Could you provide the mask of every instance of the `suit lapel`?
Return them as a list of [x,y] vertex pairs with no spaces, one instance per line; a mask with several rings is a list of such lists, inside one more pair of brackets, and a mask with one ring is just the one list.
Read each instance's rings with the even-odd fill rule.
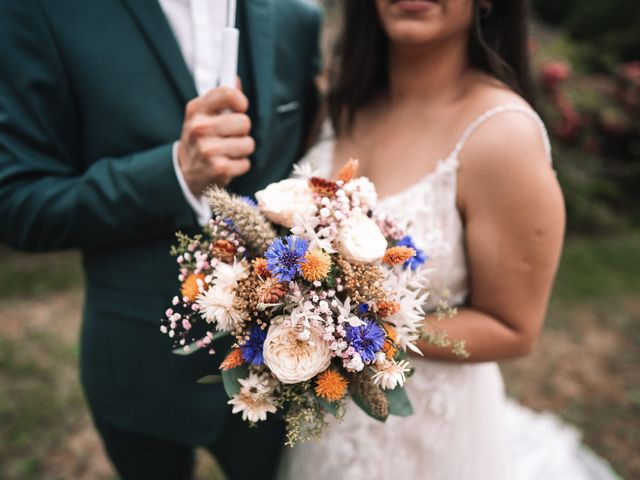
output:
[[249,49],[251,69],[256,97],[256,112],[259,130],[255,135],[264,142],[271,118],[273,78],[275,73],[274,68],[274,8],[272,0],[244,0],[244,5],[246,9],[246,17],[247,32],[240,31],[240,36],[245,35]]
[[192,77],[186,65],[178,44],[161,8],[157,1],[141,0],[121,0],[135,20],[142,31],[150,47],[162,65],[167,75],[171,80],[181,98],[186,102],[198,94]]

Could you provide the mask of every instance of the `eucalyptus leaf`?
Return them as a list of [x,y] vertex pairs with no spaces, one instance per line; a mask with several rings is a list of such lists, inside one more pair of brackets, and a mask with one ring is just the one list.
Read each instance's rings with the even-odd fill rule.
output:
[[219,383],[223,380],[221,375],[207,375],[197,380],[197,383],[202,384],[214,384]]
[[389,402],[389,410],[390,414],[402,417],[407,417],[413,414],[413,409],[409,398],[404,388],[399,386],[392,390],[385,390],[385,395]]
[[172,353],[176,355],[183,356],[188,356],[196,352],[202,348],[199,344],[198,346],[198,341],[195,341],[185,347],[181,347],[173,350]]
[[398,349],[395,354],[394,358],[396,361],[403,360],[407,360],[409,356],[407,352],[404,350]]
[[221,371],[223,384],[227,394],[230,398],[237,394],[241,387],[239,380],[247,377],[249,373],[248,368],[245,364],[236,368]]
[[339,404],[336,402],[330,402],[320,397],[316,397],[317,400],[321,407],[328,413],[334,416],[335,417],[337,417]]

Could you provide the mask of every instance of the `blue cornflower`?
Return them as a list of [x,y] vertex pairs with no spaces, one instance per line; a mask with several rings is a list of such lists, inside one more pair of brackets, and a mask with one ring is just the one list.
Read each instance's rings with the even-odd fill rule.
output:
[[261,365],[264,363],[263,350],[264,342],[266,338],[267,332],[259,327],[255,326],[250,329],[249,339],[245,343],[240,346],[241,355],[245,362],[254,365]]
[[364,325],[356,327],[347,326],[347,341],[357,352],[365,363],[372,363],[376,358],[376,353],[383,349],[385,338],[385,332],[375,321],[367,321]]
[[396,243],[396,246],[401,246],[408,247],[414,249],[416,253],[415,256],[406,261],[403,266],[404,268],[411,267],[412,270],[416,270],[420,266],[424,264],[428,259],[423,250],[416,247],[411,236],[407,235],[401,239]]
[[268,269],[275,278],[280,281],[292,281],[300,271],[300,266],[308,247],[308,241],[293,235],[283,238],[278,238],[271,243],[265,254]]
[[258,205],[254,199],[252,197],[248,196],[241,196],[240,198],[247,204],[255,208],[259,207],[258,206]]
[[356,313],[359,315],[363,315],[369,312],[370,309],[369,304],[365,303],[360,303],[356,308]]

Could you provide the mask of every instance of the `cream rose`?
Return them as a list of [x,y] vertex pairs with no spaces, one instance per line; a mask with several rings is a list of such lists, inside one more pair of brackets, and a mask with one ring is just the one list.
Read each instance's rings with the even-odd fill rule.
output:
[[264,344],[264,362],[278,379],[285,384],[291,384],[305,381],[310,379],[328,368],[331,358],[331,352],[327,344],[322,338],[323,330],[320,325],[311,325],[310,330],[310,339],[306,341],[301,341],[291,327],[283,322],[283,316],[273,320],[274,322],[269,329]]
[[290,228],[294,227],[294,218],[297,214],[302,215],[306,212],[316,208],[312,192],[306,180],[298,178],[292,178],[290,179],[285,179],[279,182],[271,184],[264,189],[256,192],[255,196],[258,202],[260,210],[271,221],[277,224]]
[[383,256],[387,248],[387,241],[377,225],[373,220],[363,213],[352,213],[342,224],[337,236],[338,248],[339,252],[345,257],[350,260],[359,263],[368,263],[380,260]]

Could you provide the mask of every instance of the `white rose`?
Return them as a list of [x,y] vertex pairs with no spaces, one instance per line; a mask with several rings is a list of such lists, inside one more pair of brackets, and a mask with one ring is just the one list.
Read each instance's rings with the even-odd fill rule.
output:
[[308,181],[298,178],[293,178],[289,179],[285,179],[279,182],[268,185],[265,189],[256,192],[255,196],[258,202],[260,210],[269,220],[277,224],[291,229],[294,225],[294,216],[299,215],[303,215],[307,212],[316,208],[312,192],[308,185]]
[[328,368],[331,360],[331,352],[327,344],[322,337],[324,332],[321,326],[314,324],[310,325],[310,339],[306,341],[301,341],[296,333],[292,328],[281,321],[283,317],[273,319],[274,323],[270,326],[265,340],[263,353],[265,364],[280,381],[285,384],[299,383],[310,379]]
[[342,224],[338,233],[337,239],[339,252],[349,260],[360,263],[370,263],[381,259],[387,248],[387,241],[375,222],[366,215],[362,213],[352,213]]

